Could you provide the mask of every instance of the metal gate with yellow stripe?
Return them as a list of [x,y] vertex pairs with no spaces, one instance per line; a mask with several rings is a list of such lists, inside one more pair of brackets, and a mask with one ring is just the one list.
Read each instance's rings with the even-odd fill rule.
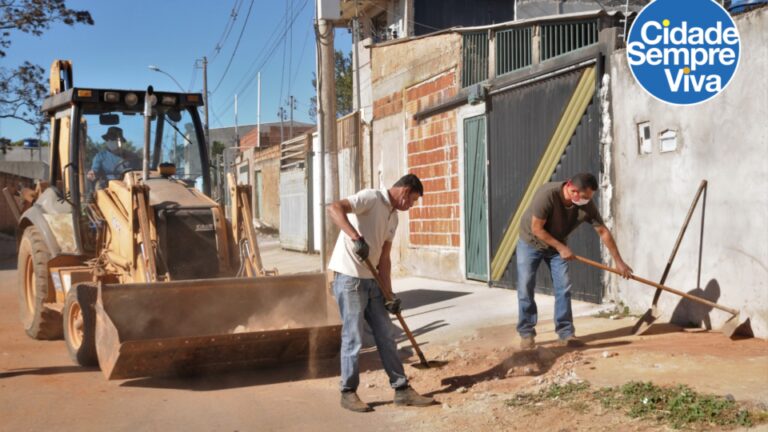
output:
[[[522,214],[529,204],[536,189],[545,182],[563,180],[579,172],[589,172],[598,177],[600,168],[599,125],[599,107],[596,99],[597,77],[595,64],[557,73],[537,81],[491,92],[488,114],[489,158],[489,215],[491,271],[490,278],[494,286],[516,288],[516,261],[515,252]],[[573,285],[573,298],[598,303],[603,299],[603,287],[600,271],[578,264],[571,264],[570,274]],[[568,243],[575,253],[600,261],[599,238],[589,224],[584,224],[569,237]],[[537,276],[537,292],[552,293],[552,283],[547,266],[542,265]],[[594,196],[599,206],[599,193]]]

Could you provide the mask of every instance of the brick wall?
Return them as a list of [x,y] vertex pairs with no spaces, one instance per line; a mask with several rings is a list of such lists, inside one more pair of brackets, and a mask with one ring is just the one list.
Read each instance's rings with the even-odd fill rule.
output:
[[456,95],[458,90],[456,69],[452,69],[405,90],[405,99],[408,116],[407,137],[407,160],[408,172],[415,174],[422,180],[425,191],[424,196],[409,214],[409,243],[413,246],[460,247],[460,211],[458,155],[456,120],[456,111],[452,110],[432,116],[417,122],[412,117],[416,112],[444,101]]
[[401,113],[403,109],[403,91],[397,91],[378,99],[373,102],[373,111],[374,119],[378,119],[395,114]]

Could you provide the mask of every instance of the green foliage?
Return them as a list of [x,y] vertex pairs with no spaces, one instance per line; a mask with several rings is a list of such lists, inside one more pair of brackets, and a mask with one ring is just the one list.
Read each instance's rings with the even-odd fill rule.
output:
[[[6,51],[12,44],[12,39],[16,34],[25,33],[40,36],[56,22],[71,26],[78,24],[92,25],[94,22],[89,12],[76,10],[67,8],[64,0],[0,0],[0,58],[6,57]],[[46,124],[44,115],[40,111],[40,106],[47,93],[47,79],[44,68],[26,61],[16,68],[0,67],[0,119],[11,118],[25,122],[36,127],[38,134],[42,134]]]
[[[336,93],[336,102],[337,118],[341,117],[353,111],[353,82],[352,55],[351,51],[346,55],[340,50],[335,50],[335,71]],[[315,73],[313,71],[312,85],[315,90],[315,96],[310,97],[309,110],[309,115],[313,122],[316,121],[317,113],[317,81]]]
[[707,424],[723,426],[752,426],[757,421],[764,421],[764,414],[752,412],[740,406],[734,401],[720,396],[700,394],[689,387],[684,385],[669,387],[658,386],[650,382],[630,382],[622,386],[607,388],[596,391],[593,395],[607,408],[620,409],[625,411],[627,415],[633,418],[654,419],[670,425],[675,428],[681,428],[698,424]]
[[639,317],[639,315],[633,315],[630,311],[629,307],[623,304],[623,302],[619,302],[613,309],[609,310],[604,310],[600,312],[593,315],[593,317],[600,318],[607,318],[616,317],[613,319],[617,319],[629,317]]
[[589,392],[589,383],[553,384],[534,393],[519,393],[504,401],[506,406],[516,408],[531,408],[549,404],[566,407],[581,414],[589,412],[593,404],[599,403],[606,409],[621,411],[630,417],[657,421],[677,429],[708,425],[749,427],[768,422],[768,412],[748,409],[731,398],[699,393],[685,385],[671,386],[658,386],[650,382],[630,382],[621,386],[604,388]]
[[223,154],[224,150],[226,147],[224,144],[218,141],[213,141],[212,146],[211,144],[212,149],[211,150],[213,158],[214,158],[219,155]]
[[505,401],[506,406],[521,406],[532,405],[549,400],[569,401],[578,395],[589,389],[589,383],[585,382],[579,382],[581,383],[553,384],[548,387],[540,389],[537,393],[516,393],[513,398]]

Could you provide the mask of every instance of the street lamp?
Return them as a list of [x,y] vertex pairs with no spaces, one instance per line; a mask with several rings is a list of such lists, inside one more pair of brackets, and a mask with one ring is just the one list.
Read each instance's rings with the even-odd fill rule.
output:
[[166,72],[160,69],[158,66],[154,65],[149,65],[148,67],[150,70],[164,74],[173,80],[176,85],[178,86],[182,93],[186,92],[184,88],[181,85],[173,76]]

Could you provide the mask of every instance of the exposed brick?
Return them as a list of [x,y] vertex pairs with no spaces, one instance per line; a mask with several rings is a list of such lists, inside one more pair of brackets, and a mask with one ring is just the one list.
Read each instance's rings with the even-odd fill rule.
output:
[[461,246],[460,245],[460,237],[458,234],[455,234],[451,235],[451,245],[455,247]]
[[451,160],[457,160],[458,158],[458,146],[451,146],[449,150],[448,159]]
[[425,192],[437,192],[447,190],[448,180],[449,179],[444,178],[440,179],[433,179],[423,180],[422,182]]
[[420,231],[430,233],[438,233],[453,234],[458,233],[459,229],[459,220],[442,219],[440,220],[428,220],[420,223]]
[[455,190],[459,189],[459,180],[458,176],[452,176],[450,182],[450,189]]
[[425,193],[422,201],[424,206],[441,205],[454,204],[459,202],[458,191],[442,191],[444,192]]
[[426,165],[430,165],[447,161],[446,155],[446,151],[441,148],[432,151],[419,153],[408,156],[408,166],[413,167]]
[[433,150],[442,147],[444,143],[443,144],[442,138],[434,137],[429,137],[416,141],[408,143],[408,153],[416,153]]

